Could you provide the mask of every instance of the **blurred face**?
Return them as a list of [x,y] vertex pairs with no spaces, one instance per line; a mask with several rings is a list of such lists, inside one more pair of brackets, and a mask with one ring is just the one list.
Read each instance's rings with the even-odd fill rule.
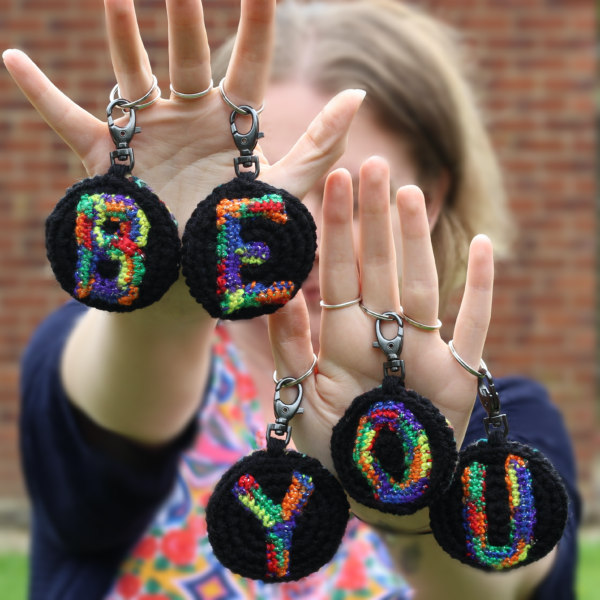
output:
[[[261,142],[261,148],[271,164],[285,156],[331,97],[322,93],[305,84],[291,82],[274,84],[269,88],[267,96],[268,109],[261,119],[261,128],[265,133],[265,137]],[[397,134],[389,132],[377,122],[367,108],[363,106],[357,115],[352,126],[346,152],[334,168],[346,168],[352,176],[354,186],[355,206],[355,239],[358,244],[357,204],[359,171],[363,161],[376,154],[386,159],[390,165],[391,183],[391,197],[394,205],[396,190],[401,186],[418,183],[416,169],[404,144]],[[319,305],[320,298],[319,285],[319,256],[318,252],[312,271],[302,288],[310,314],[313,343],[317,349],[321,309]],[[320,235],[322,213],[321,208],[325,177],[306,196],[304,203],[313,215]],[[397,254],[400,248],[399,221],[397,211],[393,206],[392,219]],[[402,262],[398,255],[398,268]]]

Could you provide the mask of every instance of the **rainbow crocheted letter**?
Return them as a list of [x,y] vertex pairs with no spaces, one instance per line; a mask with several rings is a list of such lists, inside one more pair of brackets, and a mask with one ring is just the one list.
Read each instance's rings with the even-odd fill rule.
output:
[[265,495],[260,486],[251,475],[242,475],[234,487],[233,492],[243,506],[260,520],[266,530],[267,577],[275,577],[282,578],[289,575],[290,550],[292,541],[292,536],[296,523],[296,519],[302,512],[314,489],[313,479],[294,470],[291,483],[281,505],[277,505]]
[[[376,402],[360,420],[353,450],[353,461],[373,490],[373,495],[376,500],[397,504],[403,504],[412,502],[424,494],[428,487],[429,478],[432,467],[432,460],[428,437],[424,429],[412,413],[399,400]],[[398,482],[384,469],[372,450],[380,433],[384,427],[395,433],[402,439],[404,450],[404,478]]]
[[145,273],[145,256],[141,249],[147,244],[150,225],[145,213],[130,196],[97,193],[92,195],[84,194],[78,204],[75,234],[77,241],[78,260],[75,275],[76,286],[74,292],[75,299],[89,298],[102,300],[111,304],[129,305],[138,298],[140,285]]
[[486,467],[478,462],[473,462],[464,469],[462,477],[463,491],[463,515],[466,523],[467,541],[467,557],[482,565],[500,570],[513,566],[527,558],[528,551],[534,543],[533,531],[536,524],[536,511],[532,487],[532,480],[527,461],[517,455],[509,454],[505,462],[505,479],[509,495],[510,515],[510,543],[502,546],[494,546],[488,543],[488,526],[486,512]]
[[276,193],[258,198],[222,199],[216,207],[217,221],[217,292],[221,297],[221,307],[224,315],[229,315],[244,307],[259,307],[266,304],[284,304],[288,302],[294,289],[294,284],[290,281],[275,282],[268,287],[256,281],[246,285],[242,284],[241,268],[246,265],[261,265],[270,259],[270,248],[262,242],[245,243],[242,239],[241,232],[242,220],[260,217],[282,224],[286,224],[287,216],[283,199]]

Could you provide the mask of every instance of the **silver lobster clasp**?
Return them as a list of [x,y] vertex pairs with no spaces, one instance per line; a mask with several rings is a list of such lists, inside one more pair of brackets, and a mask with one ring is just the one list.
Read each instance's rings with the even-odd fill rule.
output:
[[281,388],[286,384],[295,380],[291,377],[287,377],[278,381],[276,385],[274,397],[274,411],[276,419],[275,423],[269,423],[267,426],[266,436],[268,440],[272,431],[279,435],[286,435],[285,446],[289,444],[292,429],[288,422],[297,414],[301,414],[305,411],[300,406],[303,396],[302,384],[298,383],[298,394],[295,400],[292,404],[286,404],[280,400]]
[[401,317],[396,313],[390,311],[383,313],[383,316],[390,317],[398,323],[398,333],[394,338],[390,339],[385,338],[381,331],[381,319],[376,319],[376,331],[377,341],[373,343],[373,347],[381,349],[389,360],[383,364],[384,376],[388,376],[388,368],[393,372],[401,372],[400,378],[403,382],[405,375],[404,361],[399,359],[403,346],[403,322]]
[[141,132],[141,128],[136,126],[136,116],[134,107],[129,109],[129,119],[127,124],[123,128],[116,125],[112,116],[112,112],[116,106],[120,106],[128,103],[128,101],[123,99],[116,99],[109,103],[107,110],[107,124],[113,141],[117,149],[110,153],[111,166],[115,164],[115,160],[122,161],[130,160],[130,172],[135,164],[133,149],[128,146],[134,135]]
[[478,389],[480,401],[488,416],[484,420],[484,424],[487,436],[489,437],[490,425],[494,430],[503,427],[503,435],[505,439],[509,431],[509,427],[506,415],[501,413],[500,399],[494,383],[493,377],[482,359],[482,366],[479,370],[480,376],[478,383]]
[[245,110],[247,115],[251,116],[252,120],[252,124],[250,130],[246,133],[240,133],[237,128],[235,120],[238,113],[236,110],[232,111],[230,118],[230,126],[234,142],[240,153],[239,157],[234,158],[234,165],[236,176],[240,177],[240,164],[246,168],[255,167],[254,177],[258,176],[260,172],[260,166],[259,157],[253,154],[255,148],[258,143],[258,140],[264,137],[264,133],[259,131],[259,125],[258,112],[250,106],[243,105],[238,108]]

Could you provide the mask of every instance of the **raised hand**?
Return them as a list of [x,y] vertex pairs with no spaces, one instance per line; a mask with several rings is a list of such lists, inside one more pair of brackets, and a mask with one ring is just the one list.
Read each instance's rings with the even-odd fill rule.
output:
[[[234,176],[232,160],[237,153],[229,128],[230,111],[216,89],[200,99],[186,100],[173,95],[137,112],[137,123],[143,129],[132,141],[136,162],[134,174],[147,182],[174,213],[182,229],[195,207],[215,186],[230,180]],[[78,155],[90,176],[107,172],[110,153],[114,148],[107,126],[73,102],[57,89],[24,53],[12,50],[5,53],[4,60],[9,71],[28,99],[48,123]],[[286,157],[271,167],[261,155],[261,179],[277,187],[284,187],[300,199],[343,153],[347,131],[364,95],[361,91],[351,90],[341,94],[332,100]],[[275,0],[243,0],[238,35],[226,78],[227,96],[238,105],[245,104],[258,108],[263,101],[267,85],[272,47]],[[184,93],[194,93],[207,89],[211,80],[210,54],[200,0],[167,0],[170,79],[174,90]],[[142,97],[152,86],[151,66],[138,29],[133,0],[105,0],[107,30],[113,65],[121,97],[132,100]],[[239,119],[240,130],[244,131],[243,119]]]
[[[159,301],[145,309],[124,315],[91,310],[76,324],[65,347],[61,370],[63,382],[70,399],[95,421],[110,430],[146,443],[163,444],[180,433],[195,413],[208,376],[212,333],[216,322],[190,295],[182,276]],[[181,232],[194,208],[213,188],[234,178],[233,158],[239,155],[230,131],[230,111],[216,89],[201,98],[187,101],[176,96],[160,100],[135,114],[142,131],[132,139],[136,162],[134,174],[147,182],[176,215]],[[81,159],[90,176],[105,173],[110,165],[109,152],[115,149],[107,125],[80,108],[55,87],[24,53],[14,50],[3,53],[6,66],[33,106]],[[270,167],[262,156],[261,179],[302,198],[315,182],[324,175],[344,151],[348,129],[365,93],[354,90],[341,93],[330,102],[286,157]],[[272,47],[275,0],[242,0],[240,28],[225,82],[226,93],[234,103],[260,107],[266,90]],[[167,0],[170,77],[173,88],[180,93],[198,93],[210,85],[209,51],[200,0]],[[106,0],[107,31],[115,73],[122,97],[133,101],[145,95],[153,83],[149,61],[137,26],[133,0]],[[116,123],[123,126],[129,117]],[[243,122],[239,123],[240,131],[245,131]]]
[[[390,211],[388,166],[382,159],[372,158],[362,165],[358,198],[360,225],[356,244],[353,228],[353,199],[351,177],[345,170],[335,171],[328,177],[324,193],[320,264],[321,295],[325,304],[341,304],[362,296],[362,304],[378,313],[401,310]],[[334,472],[330,449],[331,431],[355,397],[381,384],[386,356],[371,345],[375,338],[375,321],[355,304],[345,308],[322,311],[317,374],[304,382],[304,413],[292,421],[294,441],[299,450],[317,458]],[[432,401],[452,423],[459,448],[464,437],[477,390],[476,379],[459,366],[437,331],[425,332],[405,323],[402,356],[406,369],[406,385]],[[402,306],[406,314],[419,323],[435,325],[438,312],[438,282],[424,199],[419,188],[408,186],[398,190],[397,201],[402,231]],[[469,365],[479,365],[490,317],[493,279],[492,245],[486,236],[477,236],[471,244],[466,289],[455,329],[454,342],[457,351]],[[312,351],[306,306],[300,297],[269,318],[270,335],[279,376],[299,376],[311,365]],[[352,503],[357,514],[373,522],[373,511]],[[384,324],[381,330],[390,339],[396,324]]]

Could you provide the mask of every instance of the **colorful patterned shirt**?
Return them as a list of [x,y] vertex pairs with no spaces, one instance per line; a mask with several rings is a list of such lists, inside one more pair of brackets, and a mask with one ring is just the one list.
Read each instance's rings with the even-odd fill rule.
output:
[[372,529],[352,518],[340,549],[332,561],[316,573],[297,582],[278,584],[269,584],[240,577],[222,566],[214,556],[206,534],[205,509],[212,491],[221,476],[232,464],[254,450],[265,446],[265,424],[262,419],[254,385],[224,327],[218,326],[215,334],[211,380],[204,404],[198,415],[200,432],[191,448],[182,455],[176,487],[142,538],[122,565],[114,586],[107,600],[295,600],[397,599],[406,598],[406,587],[400,577],[393,572],[390,558],[382,542]]
[[[29,600],[343,600],[347,599],[406,600],[412,595],[393,567],[385,547],[374,530],[352,518],[335,559],[318,572],[298,582],[270,585],[236,576],[216,561],[206,535],[205,508],[214,486],[224,472],[243,456],[264,445],[265,424],[262,420],[253,383],[223,327],[216,330],[210,382],[197,418],[175,441],[154,454],[93,423],[68,400],[60,376],[60,359],[67,337],[77,319],[88,309],[72,300],[50,316],[35,333],[22,360],[21,454],[33,515]],[[575,470],[570,442],[560,415],[539,383],[515,377],[495,381],[505,410],[511,417],[511,437],[540,449],[553,462],[566,483],[571,501],[569,522],[552,571],[534,596],[536,600],[567,600],[573,597],[577,526],[581,507],[575,484]],[[481,438],[484,410],[476,403],[464,443],[469,443]]]

